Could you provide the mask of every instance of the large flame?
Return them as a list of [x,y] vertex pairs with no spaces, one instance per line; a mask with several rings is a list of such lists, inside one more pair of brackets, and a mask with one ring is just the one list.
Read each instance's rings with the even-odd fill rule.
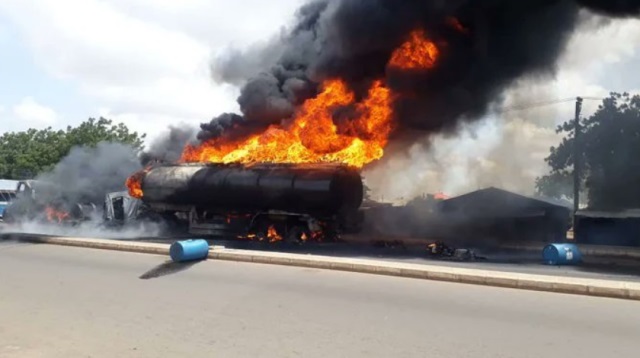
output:
[[[382,157],[392,129],[393,105],[393,93],[380,81],[375,81],[369,90],[367,97],[357,102],[354,94],[341,79],[333,79],[322,82],[321,91],[315,98],[307,100],[297,111],[293,119],[286,125],[273,125],[263,132],[240,140],[230,140],[224,137],[211,140],[197,146],[187,145],[181,158],[181,162],[252,163],[261,162],[286,163],[306,163],[335,162],[357,167],[361,167]],[[423,30],[416,30],[410,34],[408,40],[393,53],[389,62],[389,67],[404,69],[428,69],[434,66],[439,53],[435,44],[427,38]],[[336,112],[344,108],[342,120],[335,117]]]
[[415,30],[410,34],[408,42],[407,41],[394,51],[389,62],[389,67],[395,68],[424,70],[433,68],[439,55],[439,51],[435,43],[428,39],[423,30]]
[[[360,102],[355,103],[355,96],[342,80],[330,80],[323,83],[321,94],[305,102],[298,111],[290,125],[273,125],[264,132],[236,142],[226,142],[224,138],[209,141],[199,146],[186,146],[181,161],[188,162],[248,163],[261,162],[313,163],[326,162],[337,162],[359,167],[382,157],[392,126],[392,96],[390,90],[383,85],[381,81],[376,81],[370,89],[366,98]],[[333,115],[336,110],[352,106],[356,118],[347,118],[339,124],[335,124]]]
[[139,199],[143,198],[142,181],[146,173],[152,168],[149,167],[137,172],[129,177],[126,181],[125,184],[128,189],[129,195],[134,198]]
[[[321,83],[321,91],[317,96],[306,101],[298,108],[294,116],[285,123],[271,126],[262,132],[238,140],[223,136],[197,145],[187,145],[182,154],[180,162],[221,163],[317,163],[330,162],[344,164],[360,168],[382,157],[390,135],[393,129],[393,107],[394,95],[382,80],[374,81],[365,97],[357,100],[354,93],[342,79],[330,79]],[[422,70],[432,68],[440,53],[435,44],[427,38],[423,30],[416,30],[410,34],[406,42],[393,52],[388,64],[390,68],[405,70]],[[129,178],[127,186],[132,197],[142,198],[143,194],[141,183],[145,170]]]

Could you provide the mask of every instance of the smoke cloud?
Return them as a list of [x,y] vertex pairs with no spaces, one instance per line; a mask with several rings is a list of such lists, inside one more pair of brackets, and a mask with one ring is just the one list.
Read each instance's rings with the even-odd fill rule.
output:
[[[607,21],[605,17],[595,16],[584,22],[576,30],[567,46],[567,51],[557,60],[558,72],[554,80],[549,81],[544,78],[524,77],[519,79],[506,89],[500,100],[483,120],[465,125],[454,136],[445,134],[427,135],[423,134],[413,138],[406,147],[396,148],[390,147],[383,159],[365,171],[365,179],[377,200],[405,202],[416,196],[442,191],[449,195],[456,195],[490,186],[494,186],[528,195],[534,194],[536,178],[549,173],[550,169],[543,159],[549,155],[549,148],[562,142],[561,135],[555,132],[556,125],[573,118],[575,105],[572,97],[580,95],[592,98],[607,98],[611,89],[636,93],[640,90],[636,77],[637,50],[634,46],[640,38],[640,20],[634,19]],[[596,99],[584,101],[583,116],[590,116],[602,101]],[[567,98],[567,102],[544,106],[530,106],[534,104],[555,102]],[[597,48],[605,56],[593,56],[593,48]]]
[[[235,51],[217,59],[212,66],[215,80],[244,85],[238,100],[242,113],[229,122],[230,114],[217,117],[203,127],[198,139],[205,140],[222,136],[256,132],[291,116],[302,101],[315,95],[321,82],[331,78],[342,78],[361,95],[373,80],[384,79],[398,97],[395,103],[396,122],[400,124],[400,129],[417,129],[435,133],[457,130],[462,123],[482,117],[490,106],[513,81],[523,76],[551,76],[555,73],[557,60],[574,28],[581,20],[580,9],[585,8],[612,16],[637,16],[640,1],[574,0],[501,0],[483,1],[473,0],[439,1],[410,0],[400,1],[378,0],[315,0],[297,10],[295,26],[266,44],[258,45],[243,52]],[[386,65],[393,51],[407,39],[409,32],[422,28],[443,52],[435,68],[423,73],[389,70]],[[451,25],[451,18],[456,18],[464,30]]]
[[166,229],[162,224],[145,221],[137,222],[135,226],[129,225],[123,228],[116,230],[107,230],[101,223],[103,218],[96,213],[95,217],[83,222],[76,226],[68,226],[52,224],[46,224],[41,221],[28,221],[9,225],[4,229],[6,233],[17,234],[26,234],[56,236],[99,238],[125,240],[129,239],[156,238],[162,235]]
[[197,129],[188,125],[182,125],[180,126],[170,127],[167,132],[162,134],[152,142],[148,149],[143,152],[140,156],[140,160],[143,166],[145,166],[153,162],[175,162],[179,160],[185,145],[196,140]]
[[[527,195],[534,195],[535,178],[546,173],[548,169],[544,159],[548,153],[549,147],[557,144],[560,140],[552,120],[557,117],[556,108],[541,108],[524,112],[510,113],[489,116],[485,121],[466,125],[453,136],[444,134],[428,135],[411,142],[408,147],[402,147],[390,152],[379,162],[364,171],[364,177],[376,200],[404,203],[418,196],[441,191],[448,195],[457,195],[492,186]],[[516,88],[514,95],[520,95],[531,91]],[[509,98],[507,103],[519,103],[515,98]]]
[[[51,192],[59,198],[55,198],[70,203],[103,203],[105,193],[125,190],[125,181],[130,174],[141,169],[136,150],[130,146],[118,143],[101,142],[95,148],[77,147],[73,148],[68,155],[59,162],[51,171],[38,176],[35,180],[44,182],[55,186],[57,190]],[[49,200],[54,198],[43,198],[43,200]]]

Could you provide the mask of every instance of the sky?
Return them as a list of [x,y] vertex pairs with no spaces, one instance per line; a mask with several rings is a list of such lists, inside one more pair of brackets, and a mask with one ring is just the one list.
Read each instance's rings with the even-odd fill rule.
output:
[[301,0],[282,0],[266,2],[261,0],[224,1],[220,0],[2,0],[0,6],[0,132],[50,127],[58,128],[75,125],[91,117],[103,116],[128,125],[131,129],[146,133],[152,138],[165,130],[169,124],[189,123],[193,125],[207,121],[220,112],[238,109],[235,100],[239,89],[226,85],[218,85],[209,78],[209,63],[214,56],[230,48],[241,48],[274,35],[290,22]]
[[[147,134],[150,141],[164,133],[170,125],[198,125],[223,112],[237,110],[238,87],[215,83],[210,76],[209,65],[214,57],[232,48],[238,49],[270,39],[291,23],[295,10],[305,0],[180,0],[1,0],[0,8],[0,133],[47,127],[60,128],[78,124],[90,117],[103,116],[125,124],[133,130]],[[573,116],[573,103],[568,103],[517,113],[488,115],[486,120],[465,129],[458,136],[427,138],[404,154],[405,159],[419,165],[414,172],[398,171],[407,167],[406,162],[393,159],[380,165],[380,172],[397,171],[403,176],[390,189],[403,195],[402,187],[412,189],[405,195],[413,195],[413,187],[405,181],[428,180],[433,188],[456,192],[469,187],[468,177],[479,178],[471,172],[482,168],[482,178],[493,177],[486,171],[506,162],[520,163],[499,170],[502,179],[514,178],[517,187],[525,176],[529,187],[533,178],[546,170],[542,159],[558,139],[554,132],[555,125]],[[525,78],[515,83],[505,95],[507,106],[521,106],[529,103],[577,96],[604,97],[611,91],[628,91],[640,94],[640,20],[615,20],[603,26],[587,26],[576,31],[558,65],[557,77],[550,79]],[[596,109],[598,101],[586,101],[583,114],[588,115]]]

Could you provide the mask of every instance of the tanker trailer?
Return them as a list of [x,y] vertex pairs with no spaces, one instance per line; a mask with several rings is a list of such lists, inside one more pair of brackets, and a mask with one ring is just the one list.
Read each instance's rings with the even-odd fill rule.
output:
[[140,197],[146,208],[163,216],[181,217],[188,221],[189,233],[213,236],[252,238],[274,241],[285,240],[304,240],[318,236],[335,237],[340,233],[351,233],[359,231],[363,218],[359,210],[363,197],[363,183],[359,172],[355,168],[331,164],[177,164],[155,166],[135,175],[137,181],[138,195],[130,188],[132,195]]

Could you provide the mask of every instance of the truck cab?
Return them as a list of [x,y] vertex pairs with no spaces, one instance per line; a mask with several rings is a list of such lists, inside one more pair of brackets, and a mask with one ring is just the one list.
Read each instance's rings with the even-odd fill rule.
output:
[[119,192],[115,192],[106,194],[103,206],[103,220],[110,225],[117,226],[123,225],[137,218],[141,203],[141,201],[130,196],[127,191],[123,191]]

